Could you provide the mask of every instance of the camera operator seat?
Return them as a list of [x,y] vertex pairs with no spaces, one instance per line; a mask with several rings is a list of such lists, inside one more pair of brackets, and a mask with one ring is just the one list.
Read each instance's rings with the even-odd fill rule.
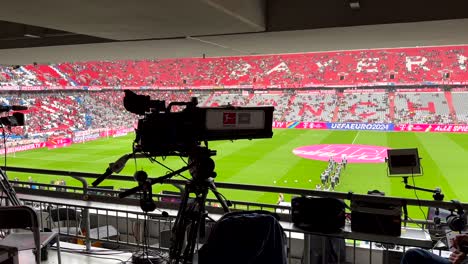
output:
[[287,264],[287,247],[285,234],[275,215],[269,212],[263,211],[243,211],[225,214],[215,225],[206,243],[198,252],[198,264],[217,264],[221,263],[228,264],[248,263],[255,264],[261,264],[265,263],[274,264]]

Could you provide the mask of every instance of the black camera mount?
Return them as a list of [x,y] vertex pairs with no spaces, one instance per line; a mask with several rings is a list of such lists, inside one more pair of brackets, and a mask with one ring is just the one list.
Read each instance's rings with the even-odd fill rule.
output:
[[441,190],[441,189],[437,187],[438,188],[432,189],[424,188],[408,184],[408,176],[404,176],[406,177],[403,177],[403,183],[405,184],[405,188],[408,189],[433,193],[433,196],[432,196],[435,201],[443,201],[444,197],[444,195]]
[[191,173],[192,178],[186,182],[184,190],[174,225],[172,229],[171,244],[169,252],[170,259],[170,263],[192,263],[194,252],[196,246],[197,238],[203,238],[205,234],[205,219],[207,215],[205,207],[206,200],[209,190],[213,193],[221,206],[225,212],[229,212],[230,202],[225,200],[217,190],[214,181],[216,176],[215,167],[215,163],[211,157],[215,155],[216,151],[211,150],[206,147],[198,146],[190,151],[188,165],[180,169],[157,178],[150,179],[145,172],[139,171],[134,176],[139,185],[119,194],[120,199],[141,191],[141,196],[140,203],[142,210],[146,212],[154,210],[156,207],[152,199],[152,185],[159,183],[165,183],[165,181],[187,170]]

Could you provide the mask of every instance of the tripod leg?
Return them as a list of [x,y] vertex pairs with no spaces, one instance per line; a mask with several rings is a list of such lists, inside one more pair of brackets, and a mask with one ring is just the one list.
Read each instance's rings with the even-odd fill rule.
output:
[[4,171],[0,168],[0,185],[1,191],[5,192],[6,195],[8,200],[7,200],[10,204],[11,205],[18,206],[22,204],[17,196],[15,191],[8,180],[7,176]]
[[171,237],[171,244],[169,252],[170,262],[174,264],[178,264],[181,257],[182,250],[184,243],[185,239],[185,235],[187,215],[186,215],[189,196],[191,187],[187,185],[183,194],[178,212],[176,219],[172,228]]
[[229,206],[227,204],[225,199],[221,196],[216,187],[213,181],[209,184],[209,188],[213,193],[221,205],[225,213],[230,212]]
[[199,234],[204,234],[205,224],[205,219],[206,215],[205,204],[208,191],[208,187],[199,194],[198,193],[194,203],[190,208],[189,217],[191,217],[190,225],[188,228],[187,245],[184,251],[184,263],[192,263],[193,258],[196,244],[198,240]]

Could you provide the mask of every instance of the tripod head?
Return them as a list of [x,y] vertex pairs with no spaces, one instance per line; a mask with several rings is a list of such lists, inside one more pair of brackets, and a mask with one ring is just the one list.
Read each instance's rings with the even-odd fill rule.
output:
[[209,148],[199,146],[193,150],[189,155],[188,163],[191,165],[189,171],[194,181],[205,180],[209,178],[214,178],[218,175],[214,171],[215,167],[215,163],[211,157],[216,155],[216,151],[208,149]]

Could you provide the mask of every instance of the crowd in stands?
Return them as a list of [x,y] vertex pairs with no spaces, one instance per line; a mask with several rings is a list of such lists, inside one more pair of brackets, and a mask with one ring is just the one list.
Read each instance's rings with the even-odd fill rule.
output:
[[285,95],[277,94],[263,94],[260,96],[255,96],[251,97],[249,101],[249,105],[254,106],[275,106],[274,119],[279,121],[284,120],[284,116],[286,112],[290,110],[291,107],[290,102],[295,98],[293,98],[289,95],[283,96]]
[[322,94],[297,94],[285,113],[283,117],[280,121],[290,121],[298,118],[300,119],[296,121],[320,122],[331,121],[334,115],[334,110],[337,106],[338,98],[337,94],[324,93]]
[[[418,123],[435,124],[467,124],[468,116],[468,106],[464,100],[468,97],[468,92],[451,93],[435,92],[381,92],[366,91],[357,93],[353,92],[348,93],[325,91],[310,93],[293,92],[295,90],[286,90],[282,93],[274,92],[243,95],[234,92],[229,94],[223,93],[213,93],[205,103],[205,106],[217,106],[230,104],[236,106],[248,106],[271,105],[275,106],[274,120],[278,121],[335,122],[393,123],[398,124]],[[446,97],[452,94],[454,95],[453,103]]]
[[[271,105],[275,106],[275,114],[274,118],[276,121],[337,122],[393,123],[400,124],[410,123],[443,124],[465,124],[468,110],[467,105],[462,103],[467,93],[453,93],[455,98],[461,98],[453,101],[454,112],[449,111],[452,103],[448,101],[444,92],[425,92],[421,93],[407,92],[396,93],[390,92],[363,92],[357,93],[353,92],[347,93],[325,91],[310,93],[291,92],[292,90],[287,90],[282,93],[261,93],[245,95],[238,93],[214,93],[204,105],[209,106],[231,105],[238,106],[248,106]],[[456,117],[466,117],[458,119]]]
[[[352,92],[341,89],[327,89],[324,85],[338,85],[348,87],[385,84],[424,85],[428,82],[436,82],[447,85],[468,83],[468,46],[446,46],[439,47],[384,49],[227,57],[161,59],[114,61],[77,62],[46,65],[38,64],[19,66],[0,66],[0,85],[5,91],[0,92],[0,104],[29,106],[28,110],[23,111],[26,117],[26,126],[11,128],[10,145],[24,138],[31,139],[45,135],[54,135],[92,129],[125,128],[135,127],[137,116],[125,110],[122,102],[124,94],[120,87],[135,88],[144,86],[156,88],[139,90],[143,94],[150,95],[153,100],[178,101],[190,101],[192,96],[198,97],[199,105],[213,107],[226,105],[243,106],[274,105],[274,121],[393,123],[397,124],[418,123],[468,123],[466,107],[467,92],[394,92],[390,89],[377,92]],[[297,89],[304,87],[321,87],[322,91]],[[82,86],[103,86],[98,89],[85,90]],[[225,87],[246,87],[250,89],[233,90]],[[180,111],[182,107],[176,107],[171,111]]]
[[84,105],[86,124],[89,129],[104,128],[131,127],[135,124],[134,116],[124,109],[123,104],[123,91],[109,91],[107,92],[101,92],[85,93],[81,98],[80,104]]
[[411,123],[440,124],[444,124],[449,123],[454,120],[454,116],[450,112],[448,103],[443,93],[402,93],[395,96],[395,103],[398,109],[395,113],[395,122],[400,123]]
[[28,86],[45,85],[45,83],[41,82],[37,75],[28,71],[24,67],[16,66],[12,67],[8,66],[0,66],[0,86]]
[[340,107],[338,115],[338,119],[342,122],[354,122],[377,123],[392,123],[389,113],[389,104],[388,93],[381,92],[379,93],[369,93],[365,94],[361,93],[359,94],[353,93],[349,94],[345,94],[340,98],[339,103]]
[[[468,124],[468,111],[466,101],[468,97],[468,92],[404,92],[380,91],[344,92],[340,90],[302,90],[288,89],[286,90],[264,90],[260,93],[254,91],[236,90],[225,91],[199,90],[195,92],[172,90],[146,90],[142,93],[150,96],[152,100],[164,100],[168,104],[175,101],[189,102],[192,96],[197,96],[200,106],[213,107],[230,105],[235,106],[254,106],[271,105],[275,106],[274,120],[289,122],[295,121],[314,122],[355,122],[378,123],[411,124],[419,123],[430,124]],[[20,92],[16,91],[4,92],[0,94],[0,104],[28,106],[28,110],[20,111],[25,114],[26,124],[22,127],[13,127],[7,145],[11,147],[24,142],[34,143],[37,137],[66,135],[78,131],[94,129],[106,129],[129,128],[135,127],[138,116],[124,109],[123,102],[124,92],[120,90],[105,90],[95,91],[73,90],[49,92],[43,91]],[[181,107],[172,109],[172,111],[180,111]]]
[[466,110],[468,99],[468,93],[456,92],[452,92],[453,104],[454,110],[456,114],[456,119],[461,123],[468,123],[468,111]]
[[[169,91],[147,90],[144,94],[150,96],[152,100],[163,100],[167,103],[175,101],[189,102],[192,96],[198,96],[200,106],[216,107],[229,105],[238,106],[250,106],[273,105],[275,109],[274,120],[279,121],[336,122],[399,123],[435,123],[442,124],[467,123],[467,105],[465,100],[468,93],[453,93],[453,103],[448,101],[446,93],[442,92],[396,92],[393,97],[389,96],[390,92],[339,92],[330,90],[311,93],[295,92],[295,90],[275,91],[260,93],[252,93],[236,90],[220,92],[212,91],[199,91],[195,93],[176,91]],[[124,109],[123,102],[124,92],[120,90],[84,91],[74,91],[48,92],[5,92],[0,95],[0,103],[11,105],[26,105],[30,109],[22,111],[26,117],[26,125],[14,131],[20,135],[52,134],[58,131],[67,131],[71,132],[83,130],[102,128],[135,127],[137,116]],[[391,108],[393,104],[393,117],[390,113]],[[182,109],[171,109],[178,112]]]
[[149,59],[145,60],[107,61],[78,62],[43,65],[39,64],[10,67],[0,66],[0,86],[14,85],[75,86],[118,86],[122,87],[143,86],[166,87],[230,87],[247,85],[252,87],[265,88],[279,87],[284,88],[309,87],[324,85],[366,85],[380,83],[419,84],[434,82],[441,84],[468,83],[468,46],[445,46],[443,47],[430,47],[379,49],[288,54],[206,58]]
[[[137,116],[124,109],[123,102],[124,92],[120,90],[96,91],[91,92],[74,90],[72,91],[63,90],[50,92],[43,91],[21,92],[16,91],[2,92],[0,95],[0,104],[5,105],[17,105],[28,106],[27,110],[20,111],[25,115],[25,126],[11,128],[12,135],[9,136],[7,146],[15,146],[20,139],[22,145],[32,143],[33,138],[55,135],[66,134],[70,134],[76,131],[80,131],[99,128],[108,129],[124,128],[135,127]],[[150,91],[144,94],[149,95],[154,100],[164,100],[168,103],[174,101],[190,101],[190,95],[186,93],[178,93]],[[27,138],[30,140],[23,140]]]

